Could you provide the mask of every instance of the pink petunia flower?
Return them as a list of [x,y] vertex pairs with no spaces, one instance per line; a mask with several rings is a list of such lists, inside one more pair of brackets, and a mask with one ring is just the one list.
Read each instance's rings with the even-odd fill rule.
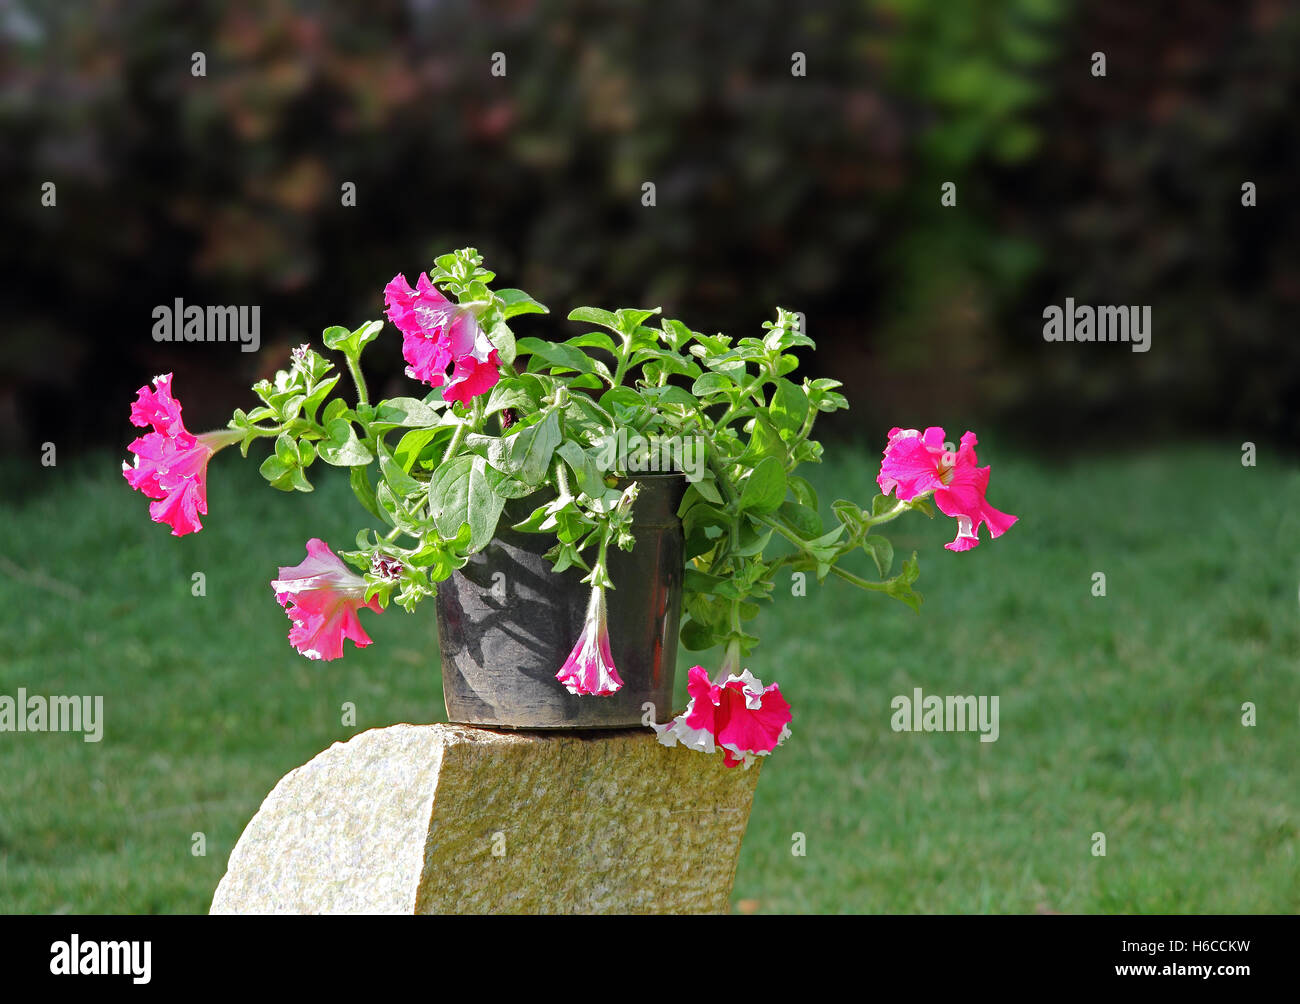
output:
[[180,536],[203,529],[199,516],[207,514],[206,487],[206,465],[214,453],[241,438],[241,433],[233,430],[222,430],[195,435],[184,429],[180,405],[171,394],[172,373],[153,378],[154,389],[146,385],[140,388],[131,407],[130,421],[138,427],[152,426],[153,430],[129,443],[128,450],[135,455],[134,465],[123,462],[123,475],[132,488],[151,498],[150,513],[153,521],[171,526],[173,535]]
[[747,769],[760,756],[768,755],[790,735],[791,709],[776,683],[766,687],[747,670],[729,676],[720,684],[712,682],[706,670],[699,666],[689,669],[688,690],[691,699],[685,712],[668,723],[652,726],[658,734],[658,742],[671,747],[679,743],[700,752],[713,753],[721,747],[725,766],[731,768],[742,765]]
[[607,623],[607,614],[604,587],[593,587],[583,630],[578,641],[556,677],[571,694],[605,696],[616,692],[624,686],[612,659]]
[[[421,273],[414,290],[400,273],[385,288],[386,315],[403,334],[403,356],[408,364],[406,375],[434,387],[445,387],[443,399],[465,403],[494,386],[499,380],[499,359],[496,349],[479,327],[474,313],[447,299],[429,279],[427,273]],[[450,376],[446,373],[449,366],[454,367]]]
[[958,536],[944,547],[954,551],[970,550],[979,544],[978,530],[981,524],[987,524],[992,538],[998,538],[1017,521],[1019,517],[1001,512],[988,504],[985,498],[991,468],[977,466],[975,433],[968,431],[962,436],[958,450],[953,452],[944,450],[944,429],[930,426],[922,433],[914,429],[892,429],[877,480],[882,492],[887,494],[892,490],[901,502],[933,491],[935,503],[942,512],[958,520]]
[[279,577],[271,583],[277,599],[293,623],[288,637],[292,645],[303,655],[311,659],[333,660],[342,656],[344,639],[349,638],[359,647],[370,646],[371,640],[359,622],[359,609],[365,607],[377,613],[383,612],[377,596],[366,602],[364,598],[366,584],[363,577],[350,570],[325,542],[314,537],[306,545],[307,559],[297,566],[279,568]]

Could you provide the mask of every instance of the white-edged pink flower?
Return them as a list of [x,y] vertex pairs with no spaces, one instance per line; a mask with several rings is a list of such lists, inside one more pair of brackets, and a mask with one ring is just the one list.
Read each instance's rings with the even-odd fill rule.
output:
[[690,668],[688,676],[688,689],[691,699],[685,712],[668,723],[653,725],[659,742],[667,746],[674,746],[679,742],[693,750],[709,753],[722,749],[725,767],[750,767],[757,757],[767,755],[790,735],[791,709],[776,683],[766,687],[746,669],[739,674],[729,674],[721,684],[712,682],[707,671],[700,666]]
[[364,597],[366,586],[364,578],[349,569],[324,541],[313,537],[306,545],[307,559],[297,566],[279,568],[279,577],[271,583],[277,599],[293,623],[289,636],[290,643],[303,655],[311,659],[332,660],[343,656],[343,640],[348,637],[359,647],[370,646],[371,640],[359,622],[359,609],[365,607],[377,613],[383,612],[377,596],[366,602]]
[[617,692],[624,686],[612,659],[607,623],[607,611],[603,586],[595,586],[592,590],[582,634],[556,677],[570,693],[577,695],[607,696]]

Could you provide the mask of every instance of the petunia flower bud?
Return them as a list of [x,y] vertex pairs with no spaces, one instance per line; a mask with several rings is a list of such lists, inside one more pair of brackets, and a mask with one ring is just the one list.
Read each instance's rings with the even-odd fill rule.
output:
[[605,696],[617,692],[623,685],[612,659],[607,623],[607,614],[604,588],[596,585],[592,590],[583,631],[568,658],[556,677],[571,694]]

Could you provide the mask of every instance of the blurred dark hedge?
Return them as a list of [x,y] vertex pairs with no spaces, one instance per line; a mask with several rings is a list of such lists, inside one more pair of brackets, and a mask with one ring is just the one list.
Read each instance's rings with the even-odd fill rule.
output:
[[[1300,354],[1291,313],[1300,298],[1296,196],[1300,15],[1279,0],[1159,2],[871,0],[841,4],[536,2],[219,3],[67,0],[58,4],[12,2],[1,8],[5,326],[0,354],[0,441],[8,448],[126,441],[130,393],[154,373],[174,369],[191,429],[221,424],[255,378],[284,364],[289,348],[330,326],[380,316],[382,286],[398,270],[413,275],[447,248],[477,245],[505,283],[524,287],[555,310],[539,330],[556,332],[573,305],[659,305],[699,329],[751,334],[777,303],[804,312],[819,349],[811,370],[846,381],[855,426],[874,438],[891,424],[995,425],[1052,443],[1218,431],[1293,442],[1300,431]],[[1042,309],[1069,296],[1086,303],[1153,305],[1153,348],[1044,343]],[[154,343],[151,310],[178,297],[189,303],[261,305],[263,350],[254,356],[229,345]],[[373,362],[395,388],[404,381],[395,338],[378,342]],[[958,207],[940,206],[942,182],[957,183]],[[1242,182],[1257,184],[1259,207],[1241,207]],[[1092,52],[1106,52],[1107,76],[1091,75]],[[41,185],[56,182],[57,206],[41,206]],[[357,206],[341,205],[342,183],[356,183]],[[641,205],[644,181],[655,182],[657,206]],[[191,75],[193,52],[205,53],[207,76]],[[792,75],[794,52],[806,55],[806,76]],[[490,73],[496,52],[506,54],[505,77]]]

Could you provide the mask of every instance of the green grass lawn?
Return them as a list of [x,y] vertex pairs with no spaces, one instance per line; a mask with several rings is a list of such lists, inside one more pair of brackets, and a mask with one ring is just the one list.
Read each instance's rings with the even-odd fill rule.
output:
[[[1048,466],[1002,455],[990,444],[981,451],[994,465],[990,502],[1023,518],[1004,538],[961,556],[942,550],[954,523],[913,516],[890,525],[898,552],[920,551],[922,615],[833,579],[797,598],[784,583],[757,626],[764,641],[749,665],[765,681],[777,680],[794,707],[793,736],[764,766],[732,901],[745,912],[1297,912],[1300,908],[1300,791],[1295,763],[1300,739],[1297,608],[1300,473],[1261,455],[1259,468],[1243,469],[1236,449],[1201,447]],[[287,497],[262,486],[253,466],[227,453],[213,463],[208,528],[181,540],[148,521],[145,499],[128,491],[109,455],[52,469],[7,467],[0,478],[47,480],[48,490],[0,509],[0,693],[104,694],[104,741],[85,744],[78,735],[0,733],[0,912],[204,912],[239,833],[277,779],[333,742],[374,726],[442,720],[433,609],[366,618],[375,645],[331,664],[309,663],[287,646],[287,621],[267,586],[277,564],[297,564],[309,535],[350,546],[356,510],[338,477],[308,496]],[[999,695],[1000,740],[981,744],[976,734],[892,732],[890,700],[917,687],[929,693]],[[813,470],[826,513],[833,497],[871,498],[878,452],[831,447],[840,463]],[[1241,705],[1254,701],[1259,724],[1243,728]],[[1107,574],[1107,596],[1091,595],[1095,571]],[[1092,856],[1092,833],[1106,834],[1107,856]],[[341,726],[341,704],[356,705],[357,725]],[[206,597],[191,595],[192,573],[206,575]],[[206,856],[192,855],[194,833],[205,834]],[[791,854],[795,833],[804,834],[805,856]]]

